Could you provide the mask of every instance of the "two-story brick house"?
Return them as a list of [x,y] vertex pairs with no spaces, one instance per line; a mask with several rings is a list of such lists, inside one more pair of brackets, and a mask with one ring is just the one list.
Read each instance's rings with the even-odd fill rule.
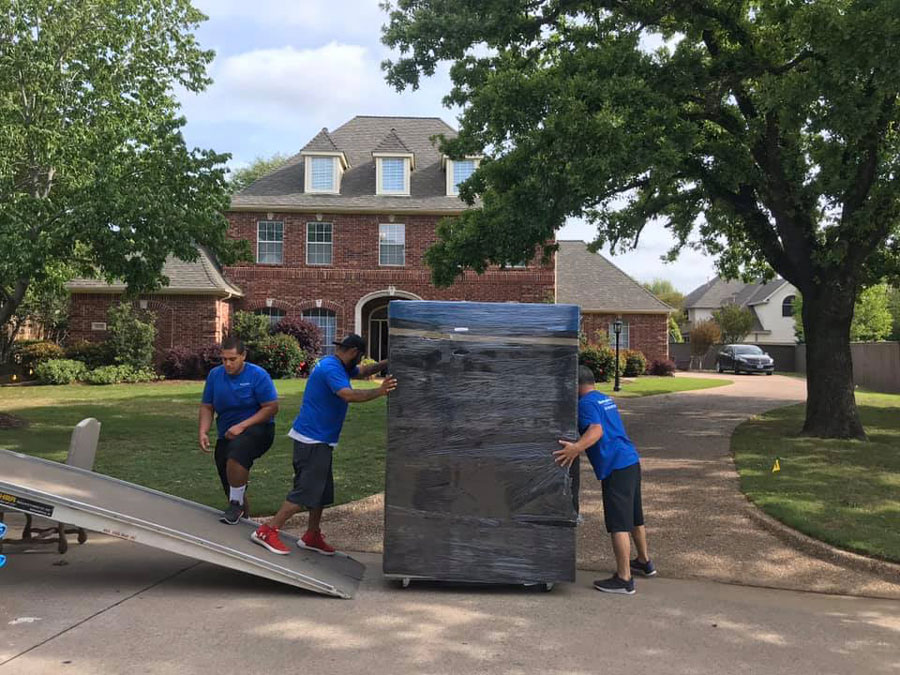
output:
[[[481,275],[468,273],[449,288],[435,288],[423,259],[426,251],[437,239],[436,227],[442,218],[459,214],[466,206],[458,197],[458,185],[476,169],[478,157],[454,161],[439,153],[436,136],[452,137],[456,132],[439,118],[380,117],[358,116],[331,132],[323,129],[295,157],[235,195],[228,216],[229,236],[250,241],[253,261],[221,269],[222,283],[209,284],[207,305],[193,307],[183,329],[161,332],[160,350],[178,344],[202,345],[221,339],[233,311],[244,310],[267,315],[274,322],[285,316],[301,317],[321,326],[327,346],[334,337],[351,331],[364,335],[373,358],[387,356],[387,303],[395,299],[428,299],[500,302],[551,302],[557,297],[585,298],[584,292],[557,288],[558,276],[566,283],[609,283],[609,263],[599,256],[569,256],[580,273],[556,275],[557,258],[542,266],[539,261],[490,269]],[[102,339],[102,330],[90,330],[90,326],[101,326],[106,308],[120,289],[82,280],[71,283],[73,338]],[[647,350],[649,359],[666,356],[665,321],[661,320],[659,337],[640,338],[651,331],[639,330],[630,347]],[[143,300],[169,316],[173,285]],[[591,303],[622,314],[630,299],[618,293],[614,303],[595,301],[604,288],[594,289]],[[179,272],[180,287],[187,272],[175,260],[166,266]],[[647,323],[644,304],[630,323]],[[595,277],[584,270],[593,263],[607,271]],[[633,289],[630,298],[646,303],[645,293]],[[669,309],[659,302],[654,311],[663,316]],[[211,263],[206,256],[200,262],[208,269]],[[569,243],[564,250],[576,252]]]

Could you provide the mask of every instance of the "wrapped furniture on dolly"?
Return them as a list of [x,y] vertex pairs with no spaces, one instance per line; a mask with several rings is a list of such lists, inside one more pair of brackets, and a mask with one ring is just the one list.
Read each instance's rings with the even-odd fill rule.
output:
[[407,585],[413,579],[484,583],[540,585],[545,591],[560,581],[575,581],[575,513],[569,470],[556,466],[552,454],[561,438],[577,439],[577,359],[579,316],[578,306],[539,304],[395,301],[389,304],[390,371],[401,385],[388,400],[388,448],[386,462],[384,574]]

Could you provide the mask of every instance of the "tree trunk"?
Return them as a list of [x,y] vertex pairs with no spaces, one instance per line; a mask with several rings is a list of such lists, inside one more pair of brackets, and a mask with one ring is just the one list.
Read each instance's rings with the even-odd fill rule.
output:
[[857,409],[854,394],[853,371],[850,347],[850,327],[853,317],[854,293],[841,283],[822,285],[803,295],[803,321],[807,346],[807,396],[806,419],[802,432],[815,437],[865,439],[865,433]]

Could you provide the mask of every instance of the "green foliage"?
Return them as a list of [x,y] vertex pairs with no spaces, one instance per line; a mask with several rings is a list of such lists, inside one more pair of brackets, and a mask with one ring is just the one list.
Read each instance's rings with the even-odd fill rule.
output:
[[251,162],[248,166],[235,170],[229,175],[229,184],[231,189],[234,193],[238,192],[265,175],[273,171],[285,163],[289,157],[280,153],[277,153],[268,158],[258,157]]
[[[598,382],[606,382],[613,378],[615,374],[616,359],[614,350],[607,346],[588,343],[579,348],[579,364],[590,368]],[[620,351],[619,360],[619,374],[624,373],[626,365],[626,358],[624,353]]]
[[640,351],[634,350],[626,350],[625,355],[625,365],[623,371],[624,376],[629,377],[637,377],[646,374],[648,362],[645,356]]
[[672,341],[676,343],[683,343],[684,341],[680,327],[677,321],[673,315],[669,315],[667,325],[668,333]]
[[84,340],[80,340],[64,348],[65,358],[80,361],[86,364],[87,368],[94,369],[103,366],[112,365],[115,360],[115,356],[108,342],[92,342]]
[[754,321],[754,316],[751,310],[733,303],[729,303],[713,312],[713,318],[721,333],[721,341],[726,344],[741,343],[751,331]]
[[146,368],[137,369],[129,365],[110,365],[108,366],[102,366],[85,373],[80,379],[89,384],[98,385],[108,385],[124,383],[134,383],[155,381],[160,379],[152,369]]
[[58,344],[48,341],[35,341],[16,346],[13,356],[13,361],[26,373],[32,369],[41,362],[53,359],[61,359],[64,355],[63,349]]
[[889,289],[888,305],[892,318],[892,329],[891,334],[888,339],[895,341],[900,341],[900,288],[893,287]]
[[5,326],[24,302],[28,291],[52,280],[61,265],[76,273],[124,281],[131,290],[150,290],[162,283],[161,267],[171,253],[184,260],[196,260],[198,244],[207,246],[226,261],[249,251],[248,245],[227,242],[225,212],[230,202],[224,167],[229,156],[186,146],[176,90],[198,93],[210,83],[205,71],[214,54],[198,46],[194,32],[205,17],[186,0],[126,0],[95,2],[61,2],[57,0],[21,0],[0,11],[0,225],[0,326]]
[[71,384],[82,379],[87,371],[85,364],[79,361],[64,359],[50,359],[37,364],[35,368],[35,373],[39,381],[44,384],[58,385]]
[[[850,329],[850,340],[864,342],[880,341],[888,338],[892,335],[894,320],[891,309],[891,289],[886,285],[880,284],[867,289],[860,293],[854,308],[854,314]],[[799,292],[795,298],[793,305],[794,330],[795,336],[800,343],[805,342],[805,332],[802,319],[803,297]]]
[[108,315],[109,346],[116,364],[127,365],[139,370],[152,367],[156,335],[155,316],[150,312],[138,312],[131,303],[124,301],[109,308]]
[[672,307],[679,315],[684,309],[684,295],[676,289],[670,281],[658,278],[656,278],[652,281],[641,285],[658,299]]
[[255,345],[253,362],[266,370],[273,379],[295,377],[300,374],[307,359],[307,355],[299,346],[294,338],[286,334],[279,334],[264,337]]
[[251,351],[255,350],[256,346],[269,336],[270,323],[268,317],[250,312],[243,311],[239,311],[234,314],[231,324],[230,334],[242,340],[247,348]]
[[713,345],[719,343],[721,339],[721,333],[718,324],[712,320],[706,320],[695,323],[690,333],[691,355],[700,359],[700,367],[703,367],[702,359]]

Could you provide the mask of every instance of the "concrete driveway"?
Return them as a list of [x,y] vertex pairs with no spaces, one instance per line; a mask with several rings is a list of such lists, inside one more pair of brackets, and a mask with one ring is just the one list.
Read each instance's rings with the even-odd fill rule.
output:
[[61,567],[55,554],[16,555],[0,573],[0,675],[130,673],[314,673],[318,675],[436,673],[715,673],[805,674],[900,673],[900,602],[740,587],[710,582],[664,579],[641,580],[636,596],[606,596],[591,589],[592,574],[581,572],[577,584],[561,585],[548,594],[509,588],[483,589],[412,586],[404,591],[382,580],[379,555],[361,554],[370,571],[354,600],[329,599],[118,540],[94,535],[86,546],[72,548]]

